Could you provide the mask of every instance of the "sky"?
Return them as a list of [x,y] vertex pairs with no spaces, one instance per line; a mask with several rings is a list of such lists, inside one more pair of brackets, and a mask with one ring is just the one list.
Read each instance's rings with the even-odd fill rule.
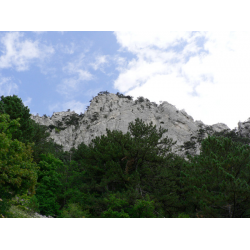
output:
[[195,32],[189,31],[184,32],[140,31],[125,31],[115,32],[109,31],[29,32],[1,31],[0,36],[0,96],[16,95],[21,98],[32,114],[47,115],[51,116],[55,112],[64,111],[71,109],[78,113],[84,113],[92,98],[102,91],[107,91],[114,94],[118,92],[133,96],[135,100],[139,95],[159,104],[163,101],[167,101],[179,109],[183,109],[196,120],[200,120],[209,125],[217,123],[224,123],[232,129],[236,128],[239,121],[246,121],[250,116],[250,101],[249,97],[250,75],[250,32]]

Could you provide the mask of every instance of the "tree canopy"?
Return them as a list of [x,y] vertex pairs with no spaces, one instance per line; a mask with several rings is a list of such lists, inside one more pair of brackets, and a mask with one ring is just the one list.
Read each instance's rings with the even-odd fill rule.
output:
[[248,217],[250,213],[250,147],[241,143],[233,142],[230,138],[210,136],[202,142],[201,154],[191,158],[190,162],[186,163],[186,167],[183,171],[183,178],[184,182],[189,188],[187,195],[189,202],[194,204],[195,212],[196,216],[207,217]]
[[97,216],[101,216],[103,212],[109,209],[107,201],[106,204],[103,199],[107,200],[110,194],[118,195],[119,199],[125,199],[129,206],[134,206],[140,199],[149,202],[144,204],[151,204],[149,200],[154,200],[155,206],[160,209],[165,206],[167,206],[164,213],[167,211],[168,216],[172,216],[174,212],[174,202],[177,198],[175,191],[175,182],[170,161],[174,156],[171,151],[171,148],[174,143],[171,138],[161,138],[167,130],[160,128],[159,131],[151,124],[144,124],[142,120],[136,119],[134,123],[129,123],[129,130],[125,135],[120,131],[111,131],[107,129],[107,136],[96,137],[88,147],[84,146],[80,146],[82,159],[76,149],[73,157],[77,158],[85,173],[82,177],[83,186],[82,191],[85,197],[84,204],[84,210],[88,210]]
[[33,162],[31,144],[26,145],[16,139],[12,140],[12,133],[15,133],[19,126],[18,120],[10,120],[9,115],[5,114],[0,114],[0,199],[6,199],[6,202],[17,194],[22,194],[28,192],[31,194],[35,194],[35,186],[37,182],[37,165]]
[[20,125],[19,129],[14,132],[13,131],[12,137],[13,139],[17,139],[19,141],[24,142],[22,143],[32,142],[33,134],[33,129],[32,122],[30,118],[30,111],[28,107],[23,104],[22,100],[15,95],[11,96],[1,96],[0,105],[0,113],[4,114],[8,114],[11,120],[19,118],[19,121]]

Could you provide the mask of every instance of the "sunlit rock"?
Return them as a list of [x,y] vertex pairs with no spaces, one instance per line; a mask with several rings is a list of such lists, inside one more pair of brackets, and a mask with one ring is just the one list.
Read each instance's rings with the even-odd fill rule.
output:
[[[141,119],[148,124],[152,122],[157,128],[161,127],[169,131],[163,135],[167,136],[177,142],[173,148],[173,152],[183,155],[183,152],[179,151],[179,146],[190,139],[192,135],[194,137],[198,135],[198,130],[207,126],[202,121],[194,121],[194,119],[183,110],[179,110],[171,104],[165,101],[158,105],[144,98],[136,101],[131,100],[128,98],[122,98],[115,94],[100,94],[93,98],[87,110],[81,115],[76,114],[74,111],[69,111],[56,112],[50,117],[43,116],[41,117],[32,115],[31,118],[41,125],[46,125],[51,132],[50,137],[57,143],[62,145],[65,151],[69,151],[72,147],[76,147],[82,142],[88,145],[96,136],[106,135],[106,129],[113,130],[120,130],[125,134],[128,130],[128,125],[137,118]],[[218,132],[229,128],[226,124],[219,123],[211,126],[213,130]],[[195,153],[199,153],[199,149],[197,149]],[[73,122],[72,118],[75,118],[75,123]]]

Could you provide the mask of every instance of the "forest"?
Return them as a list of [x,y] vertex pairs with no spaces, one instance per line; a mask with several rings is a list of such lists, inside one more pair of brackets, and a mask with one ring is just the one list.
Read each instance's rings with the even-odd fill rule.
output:
[[[62,147],[49,138],[49,128],[36,123],[30,118],[31,114],[29,109],[18,96],[1,96],[0,105],[0,218],[30,218],[35,213],[54,218],[250,218],[250,138],[241,137],[235,130],[213,133],[203,140],[203,137],[184,143],[183,147],[186,151],[187,160],[175,154],[170,150],[176,142],[162,135],[168,131],[146,123],[138,119],[129,124],[128,131],[125,135],[120,131],[113,131],[107,130],[107,135],[94,138],[90,145],[81,144],[76,148],[72,148],[69,152],[63,151]],[[198,142],[201,146],[201,151],[199,155],[188,155],[188,149],[197,147]],[[201,129],[199,134],[203,135],[205,131]]]

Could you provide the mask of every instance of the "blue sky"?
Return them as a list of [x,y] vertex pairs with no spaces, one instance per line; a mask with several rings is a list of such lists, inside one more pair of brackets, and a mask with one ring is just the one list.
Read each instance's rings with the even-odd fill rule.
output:
[[200,120],[209,125],[221,122],[226,124],[232,129],[237,126],[238,121],[246,121],[250,116],[248,91],[250,84],[250,48],[250,32],[244,32],[139,32],[104,32],[72,31],[70,32],[0,32],[0,95],[18,95],[29,108],[32,114],[46,114],[51,116],[53,112],[63,111],[70,109],[78,113],[85,111],[91,99],[101,91],[118,92],[135,97],[143,96],[159,104],[163,100],[175,105],[178,109],[184,109],[196,120]]

